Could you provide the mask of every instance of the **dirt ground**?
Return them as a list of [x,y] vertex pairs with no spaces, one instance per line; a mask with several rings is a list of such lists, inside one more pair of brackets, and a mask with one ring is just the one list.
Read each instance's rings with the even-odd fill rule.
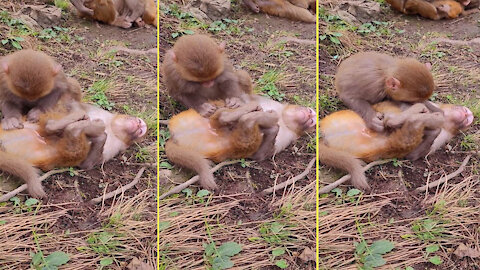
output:
[[[380,13],[371,18],[371,23],[378,22],[376,29],[365,34],[359,33],[359,27],[351,27],[336,18],[327,16],[333,13],[334,3],[322,5],[320,20],[320,35],[325,34],[339,33],[340,44],[333,43],[328,37],[320,43],[320,117],[344,107],[336,94],[333,84],[336,68],[342,60],[357,52],[370,50],[384,52],[392,55],[414,57],[423,62],[432,63],[435,82],[438,87],[432,101],[453,103],[469,107],[477,118],[471,127],[457,136],[445,147],[423,160],[413,162],[400,160],[376,167],[366,173],[373,190],[372,194],[348,197],[345,193],[352,186],[342,185],[343,195],[327,194],[320,197],[320,235],[319,239],[320,257],[320,269],[356,269],[365,262],[355,249],[354,242],[365,240],[369,246],[375,241],[384,239],[393,242],[396,247],[384,256],[385,264],[375,269],[480,269],[480,258],[473,256],[459,257],[453,254],[462,244],[480,253],[480,189],[478,171],[478,153],[480,105],[478,98],[480,43],[468,41],[479,37],[479,26],[480,12],[453,20],[431,21],[415,16],[406,16],[393,11],[384,4]],[[425,193],[415,193],[415,189],[457,170],[468,155],[472,155],[463,173],[438,188]],[[338,179],[341,174],[322,165],[320,172],[320,186]]]
[[[84,171],[73,168],[69,171],[51,176],[43,183],[48,196],[32,207],[26,206],[23,194],[18,205],[12,201],[0,204],[0,228],[3,243],[0,248],[0,269],[27,269],[31,263],[36,270],[45,266],[45,258],[53,252],[62,251],[68,254],[71,259],[60,269],[124,269],[135,258],[153,267],[156,263],[156,132],[157,103],[156,78],[156,28],[134,28],[126,30],[78,18],[72,7],[62,11],[61,21],[48,27],[26,29],[23,23],[15,21],[18,17],[15,13],[25,4],[40,5],[42,1],[0,2],[0,36],[2,40],[18,37],[24,38],[19,44],[24,48],[32,48],[44,51],[56,59],[63,67],[66,74],[78,80],[84,93],[84,101],[106,108],[113,112],[130,114],[144,119],[149,129],[145,139],[135,144],[112,160],[89,171]],[[134,187],[115,197],[97,205],[87,203],[91,199],[131,182],[141,167],[147,168]],[[1,192],[10,191],[15,180],[5,174],[0,181]],[[0,45],[0,56],[15,51],[10,42]],[[31,257],[42,252],[43,260],[35,265]]]
[[[315,251],[315,170],[311,170],[307,177],[273,195],[261,195],[261,191],[303,172],[311,159],[315,157],[315,138],[311,135],[304,137],[271,160],[261,162],[245,161],[224,167],[215,173],[216,181],[220,187],[218,191],[205,197],[198,197],[198,187],[190,187],[194,195],[186,197],[186,192],[160,201],[160,269],[204,269],[212,265],[212,256],[206,253],[205,245],[214,243],[218,249],[222,244],[232,241],[242,245],[240,253],[232,257],[233,269],[278,269],[275,265],[278,261],[285,260],[289,269],[313,269],[315,264],[307,259],[305,263],[299,257],[305,249]],[[295,22],[262,14],[252,14],[242,6],[234,3],[233,12],[226,17],[234,22],[224,21],[225,29],[215,32],[209,26],[174,12],[176,4],[167,0],[160,9],[160,59],[161,63],[167,49],[171,48],[176,39],[171,36],[185,30],[211,34],[217,41],[226,41],[226,52],[235,68],[247,70],[257,85],[255,91],[260,94],[267,94],[260,80],[270,73],[278,75],[272,81],[275,87],[270,97],[280,97],[283,101],[315,108],[315,62],[315,25]],[[169,164],[162,147],[169,135],[166,127],[160,127],[160,195],[178,183],[183,182],[194,174]],[[160,77],[160,119],[167,119],[185,108],[170,99]],[[285,253],[275,256],[271,253],[275,249],[280,249]],[[281,225],[280,231],[271,231],[271,226]],[[277,237],[275,241],[270,240],[271,235]]]

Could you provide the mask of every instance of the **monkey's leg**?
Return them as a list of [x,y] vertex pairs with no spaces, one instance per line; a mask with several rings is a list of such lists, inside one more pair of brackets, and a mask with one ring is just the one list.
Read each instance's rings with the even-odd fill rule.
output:
[[46,194],[43,189],[41,182],[39,179],[38,171],[29,163],[22,159],[8,153],[0,151],[0,169],[11,174],[21,178],[27,185],[28,193],[33,197],[38,197],[36,198],[44,197]]
[[52,134],[57,133],[62,131],[69,125],[75,122],[82,120],[87,120],[88,116],[85,112],[81,111],[75,111],[71,113],[60,119],[56,120],[51,119],[47,121],[47,122],[45,126],[45,132],[48,134]]
[[168,159],[172,162],[177,164],[181,166],[196,171],[200,178],[200,184],[205,188],[209,189],[213,189],[217,188],[217,184],[215,182],[213,174],[210,171],[210,165],[208,160],[200,154],[185,147],[181,146],[174,142],[174,139],[170,138],[165,145],[165,152]]
[[89,9],[84,6],[84,2],[81,0],[70,0],[70,1],[74,6],[82,15],[86,15],[92,17],[93,17],[94,13],[93,10]]
[[145,5],[146,1],[130,0],[124,0],[128,10],[129,9],[130,10],[129,15],[126,16],[126,20],[130,22],[137,21],[137,20],[139,17],[141,21],[141,17],[145,11]]
[[268,14],[290,19],[295,20],[312,23],[316,22],[316,16],[312,14],[307,10],[293,5],[289,2],[282,2],[282,5],[277,4],[272,0],[262,0],[257,3],[259,6],[261,11]]
[[246,114],[254,111],[261,110],[261,108],[257,102],[252,102],[245,104],[242,106],[235,109],[220,109],[217,111],[219,115],[218,118],[219,123],[223,125],[229,124],[238,121],[242,116]]
[[416,160],[427,155],[434,141],[440,133],[444,122],[444,118],[443,113],[438,112],[434,113],[426,114],[415,115],[417,116],[412,116],[413,120],[411,121],[416,121],[422,124],[425,128],[423,134],[424,134],[422,142],[411,152],[406,156],[407,159],[412,160]]
[[278,133],[279,129],[278,123],[279,117],[277,113],[273,111],[259,111],[247,113],[241,116],[238,123],[239,127],[247,131],[249,130],[253,130],[254,126],[258,125],[263,135],[262,143],[258,149],[255,153],[251,158],[258,161],[261,161],[270,156],[272,156],[275,150],[275,140]]
[[309,5],[307,1],[303,0],[289,0],[287,1],[294,5],[301,8],[308,9]]
[[409,119],[414,115],[416,114],[427,113],[428,111],[427,107],[422,103],[416,103],[403,112],[396,114],[385,114],[384,119],[384,125],[388,127],[397,128],[401,126]]

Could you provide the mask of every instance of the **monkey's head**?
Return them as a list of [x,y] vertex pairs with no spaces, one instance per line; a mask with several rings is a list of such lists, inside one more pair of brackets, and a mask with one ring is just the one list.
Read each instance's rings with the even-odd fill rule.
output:
[[49,94],[54,87],[55,77],[62,69],[60,65],[56,63],[46,54],[42,52],[27,49],[25,50],[18,51],[6,57],[6,59],[2,63],[2,69],[6,76],[6,81],[10,90],[17,96],[30,101],[34,101]]
[[212,87],[214,79],[222,73],[224,69],[224,49],[225,44],[218,45],[213,39],[205,35],[195,34],[197,35],[186,35],[178,39],[173,48],[169,53],[175,63],[175,68],[184,80],[201,83],[204,87]]
[[144,137],[147,131],[147,126],[145,122],[140,118],[127,115],[116,115],[111,123],[111,127],[114,135],[118,138],[128,146],[138,141],[143,137]]
[[410,102],[413,103],[422,102],[428,99],[432,94],[435,88],[433,77],[430,71],[430,64],[423,64],[412,58],[398,59],[397,62],[396,69],[392,71],[391,76],[386,78],[385,87],[385,91],[390,98],[396,101]]
[[444,112],[445,121],[444,122],[444,128],[454,134],[460,130],[463,130],[469,127],[473,122],[474,118],[473,114],[467,107],[449,104],[443,104],[439,106]]
[[314,130],[316,126],[317,121],[317,117],[316,113],[313,109],[296,105],[287,105],[283,111],[282,116],[283,120],[288,128],[293,131],[300,136],[305,132],[309,132]]

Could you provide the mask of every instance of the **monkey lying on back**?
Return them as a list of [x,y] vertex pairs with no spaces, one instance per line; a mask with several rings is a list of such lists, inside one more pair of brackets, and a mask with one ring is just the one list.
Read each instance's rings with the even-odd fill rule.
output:
[[173,48],[166,53],[162,68],[166,87],[170,95],[176,100],[180,102],[187,107],[196,110],[200,115],[209,117],[218,109],[209,100],[222,100],[226,101],[228,107],[233,108],[245,103],[249,100],[249,96],[253,91],[251,79],[249,75],[244,71],[236,71],[228,60],[224,54],[225,46],[224,42],[218,46],[213,39],[205,35],[194,35],[183,36],[177,40]]
[[0,169],[19,177],[27,183],[29,194],[34,197],[41,197],[45,196],[36,168],[46,171],[55,167],[78,166],[86,168],[109,160],[145,135],[147,128],[145,122],[140,118],[124,115],[114,114],[92,105],[77,103],[78,107],[73,107],[67,112],[60,110],[42,116],[40,123],[25,123],[24,128],[6,131],[0,130],[0,140],[2,147],[0,154]]
[[430,154],[446,144],[460,130],[467,128],[473,121],[473,114],[467,107],[444,104],[439,105],[445,114],[437,112],[430,112],[424,104],[419,103],[412,105],[403,103],[383,102],[375,105],[375,109],[385,114],[385,126],[396,128],[391,132],[383,132],[379,133],[367,128],[362,118],[352,110],[345,110],[333,113],[321,120],[319,124],[319,129],[323,140],[319,145],[319,159],[321,163],[345,170],[352,176],[351,181],[355,187],[365,190],[370,189],[362,169],[360,159],[368,162],[384,158],[403,158],[420,146],[422,142],[424,133],[427,129],[439,131],[433,143],[427,150],[426,154]]
[[23,127],[22,120],[22,112],[28,108],[27,120],[33,122],[38,121],[40,115],[54,107],[62,96],[67,95],[71,95],[79,99],[81,92],[80,86],[76,80],[71,78],[67,78],[63,72],[62,67],[46,54],[42,52],[25,49],[0,58],[0,107],[3,117],[1,122],[3,130],[8,130]]
[[210,169],[209,159],[215,162],[219,162],[232,158],[253,158],[257,160],[261,160],[283,150],[290,144],[298,139],[301,135],[314,129],[316,125],[316,114],[312,109],[295,105],[285,105],[267,98],[258,96],[252,96],[252,101],[235,109],[221,108],[213,115],[209,119],[202,117],[194,110],[187,110],[171,118],[169,122],[170,137],[165,146],[165,152],[170,161],[195,171],[199,174],[201,185],[205,188],[213,189],[217,187]]
[[[464,7],[470,5],[470,1],[439,0],[430,1],[428,0],[386,0],[392,7],[394,9],[405,14],[409,14],[411,15],[418,14],[423,17],[434,20],[439,20],[444,18],[451,19],[457,18],[461,14],[465,14]],[[477,5],[478,8],[478,2]]]
[[143,26],[145,23],[156,26],[156,5],[154,0],[70,0],[71,2],[78,11],[81,17],[86,17],[108,24],[125,28],[130,28],[134,22],[139,26]]
[[311,23],[316,23],[316,15],[311,13],[309,10],[310,9],[316,12],[316,0],[243,0],[244,4],[254,12],[257,13],[262,12],[271,15],[290,19],[300,21]]

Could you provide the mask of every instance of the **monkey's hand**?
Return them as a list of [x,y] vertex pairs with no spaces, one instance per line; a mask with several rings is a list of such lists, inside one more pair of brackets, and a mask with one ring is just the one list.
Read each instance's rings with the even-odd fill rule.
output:
[[210,103],[206,102],[199,106],[198,113],[203,117],[209,117],[214,113],[216,112],[218,108],[214,105]]
[[32,108],[27,114],[27,121],[34,123],[38,122],[41,114],[43,113],[42,110],[41,110],[37,108]]
[[370,121],[367,121],[367,127],[377,132],[383,132],[384,130],[384,124],[383,117],[384,117],[382,113],[377,112],[374,116]]
[[23,124],[21,120],[17,118],[13,117],[9,118],[3,118],[1,122],[1,123],[3,130],[22,129],[23,129]]
[[240,98],[236,97],[230,97],[232,98],[228,98],[224,101],[226,101],[226,107],[231,109],[238,108],[240,106],[244,104],[244,103]]

